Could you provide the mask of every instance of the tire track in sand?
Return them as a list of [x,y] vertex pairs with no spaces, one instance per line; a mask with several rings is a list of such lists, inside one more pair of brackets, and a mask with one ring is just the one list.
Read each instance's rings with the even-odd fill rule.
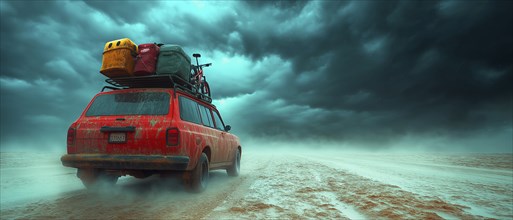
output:
[[326,218],[349,219],[374,219],[378,218],[401,219],[441,219],[445,218],[478,219],[484,217],[472,215],[467,212],[468,207],[449,203],[433,196],[424,196],[403,190],[396,186],[386,184],[340,170],[335,169],[322,164],[306,160],[304,157],[288,156],[287,159],[280,158],[272,161],[269,165],[267,170],[253,174],[258,177],[243,196],[224,203],[212,211],[206,218],[243,218],[247,219],[262,218],[288,218],[311,219]]

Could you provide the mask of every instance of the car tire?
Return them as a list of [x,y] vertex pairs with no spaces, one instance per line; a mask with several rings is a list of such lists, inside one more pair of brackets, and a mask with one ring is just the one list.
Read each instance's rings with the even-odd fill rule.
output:
[[236,152],[231,166],[227,169],[226,170],[228,175],[234,177],[239,176],[240,172],[240,161],[241,157],[240,150],[238,149],[236,149]]
[[189,191],[197,193],[202,192],[207,188],[209,179],[209,161],[207,155],[204,153],[202,153],[196,166],[191,172],[190,175],[190,179],[188,189]]
[[113,175],[109,174],[102,170],[92,169],[78,169],[77,171],[77,175],[81,180],[84,186],[88,189],[92,189],[99,188],[101,184],[101,186],[112,186],[116,184],[118,179],[118,176]]

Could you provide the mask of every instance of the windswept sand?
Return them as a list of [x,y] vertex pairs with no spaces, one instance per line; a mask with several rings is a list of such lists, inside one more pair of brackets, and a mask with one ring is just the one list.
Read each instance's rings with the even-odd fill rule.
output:
[[212,171],[210,185],[206,192],[199,194],[186,193],[179,180],[165,179],[155,176],[141,180],[130,177],[121,178],[115,187],[92,191],[84,190],[73,169],[60,166],[59,155],[39,155],[30,160],[13,153],[1,153],[1,219],[22,218],[38,218],[87,219],[93,218],[120,219],[175,219],[179,218],[232,219],[292,218],[297,219],[374,219],[378,218],[403,219],[477,219],[486,218],[513,219],[513,156],[509,154],[440,155],[426,154],[350,154],[336,151],[278,152],[270,153],[250,151],[243,153],[241,177],[228,177],[224,171]]

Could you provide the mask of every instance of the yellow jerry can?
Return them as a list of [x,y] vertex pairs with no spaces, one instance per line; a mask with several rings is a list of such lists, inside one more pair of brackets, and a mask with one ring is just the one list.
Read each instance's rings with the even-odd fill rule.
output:
[[128,38],[124,38],[117,40],[111,41],[106,43],[104,49],[101,68],[100,72],[104,75],[110,78],[125,77],[132,76],[134,67],[135,59],[137,55],[137,45]]

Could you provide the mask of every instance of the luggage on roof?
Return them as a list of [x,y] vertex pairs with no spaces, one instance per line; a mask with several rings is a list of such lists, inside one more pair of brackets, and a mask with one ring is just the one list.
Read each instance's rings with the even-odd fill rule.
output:
[[100,72],[104,75],[110,78],[132,76],[134,68],[134,59],[137,54],[137,48],[136,44],[127,38],[111,41],[106,43],[104,49],[102,61],[102,66]]
[[138,76],[154,75],[156,71],[156,68],[159,51],[160,49],[158,45],[154,43],[149,43],[145,44],[140,44],[138,47],[138,54],[135,63],[133,75]]
[[156,71],[157,75],[169,75],[176,76],[188,83],[190,82],[191,72],[191,61],[190,57],[186,54],[180,46],[176,45],[162,45],[160,48],[160,52],[158,58],[157,67]]

